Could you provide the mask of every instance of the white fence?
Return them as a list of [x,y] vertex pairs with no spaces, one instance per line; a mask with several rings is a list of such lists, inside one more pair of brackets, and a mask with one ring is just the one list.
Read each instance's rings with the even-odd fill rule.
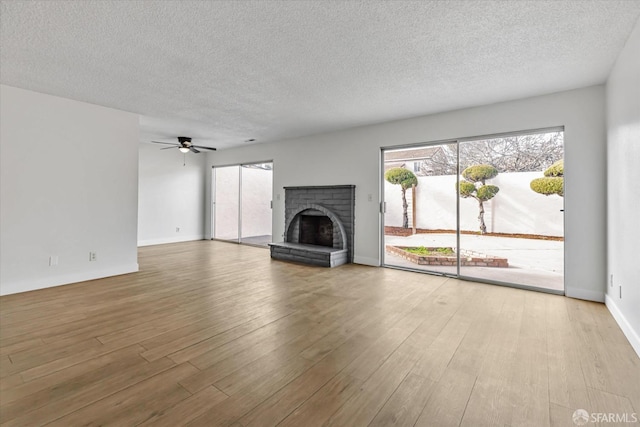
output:
[[[564,199],[556,195],[546,196],[536,193],[530,189],[529,184],[532,179],[542,177],[542,172],[517,172],[515,173],[502,173],[486,183],[498,186],[501,191],[491,200],[484,203],[487,232],[533,234],[551,236],[563,236],[563,217]],[[424,229],[456,229],[456,176],[436,176],[418,177],[418,184],[416,188],[416,227]],[[402,226],[402,203],[400,186],[391,184],[385,181],[384,193],[387,204],[385,219],[385,226]],[[460,199],[461,221],[461,230],[479,231],[478,214],[478,203],[474,198]],[[412,202],[409,188],[408,192],[410,227],[411,223]]]

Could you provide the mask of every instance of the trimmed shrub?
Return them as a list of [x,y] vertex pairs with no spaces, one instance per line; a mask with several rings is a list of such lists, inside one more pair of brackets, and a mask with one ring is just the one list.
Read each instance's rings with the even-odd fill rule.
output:
[[408,228],[408,205],[406,199],[406,190],[414,185],[418,186],[418,180],[415,174],[407,169],[398,167],[396,168],[392,168],[387,171],[384,176],[386,181],[392,184],[401,186],[402,195],[403,217],[403,228]]
[[485,180],[495,178],[498,174],[498,170],[494,167],[490,165],[475,165],[467,168],[462,172],[462,176],[468,181],[473,182],[481,182],[484,186]]
[[548,168],[544,171],[544,176],[547,177],[562,177],[564,174],[564,162],[563,160],[559,160],[553,164]]
[[498,175],[498,170],[492,165],[483,164],[470,166],[461,173],[465,180],[459,182],[459,196],[465,198],[473,198],[478,201],[479,213],[478,219],[481,234],[486,234],[486,225],[484,221],[484,207],[483,203],[493,198],[499,192],[499,188],[494,185],[486,185],[484,181],[494,178]]
[[551,195],[555,194],[564,197],[564,181],[563,177],[564,173],[564,164],[563,160],[559,160],[551,165],[551,166],[544,171],[544,178],[537,178],[531,181],[530,188],[537,193],[545,195]]
[[531,181],[530,188],[534,191],[540,194],[547,195],[551,195],[556,194],[560,196],[564,196],[564,182],[563,177],[551,177],[537,178]]
[[385,179],[392,184],[401,185],[405,190],[415,184],[416,185],[418,184],[418,180],[415,174],[407,169],[398,167],[389,169],[385,174]]
[[464,181],[460,181],[459,185],[460,191],[460,195],[465,198],[468,197],[472,196],[475,191],[476,191],[476,187],[472,182]]
[[493,185],[486,185],[479,187],[476,192],[477,198],[483,201],[487,201],[491,199],[499,192],[499,188],[497,186]]

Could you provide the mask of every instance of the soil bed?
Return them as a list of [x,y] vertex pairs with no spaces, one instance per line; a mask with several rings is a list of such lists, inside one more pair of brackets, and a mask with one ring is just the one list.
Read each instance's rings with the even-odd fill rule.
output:
[[[457,255],[451,247],[413,247],[386,245],[386,252],[397,255],[409,261],[419,265],[442,266],[457,266]],[[460,252],[460,266],[492,267],[505,268],[509,267],[507,258],[496,257],[472,251],[464,250]]]

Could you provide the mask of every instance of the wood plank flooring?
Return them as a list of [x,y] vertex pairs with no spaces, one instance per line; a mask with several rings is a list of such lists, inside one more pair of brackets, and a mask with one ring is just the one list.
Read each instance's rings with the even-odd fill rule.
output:
[[580,407],[590,412],[640,413],[640,361],[604,305],[557,296],[388,269],[351,265],[330,269],[272,261],[265,249],[212,241],[200,241],[140,248],[140,272],[0,298],[0,426],[80,425],[207,426],[572,426],[571,414]]

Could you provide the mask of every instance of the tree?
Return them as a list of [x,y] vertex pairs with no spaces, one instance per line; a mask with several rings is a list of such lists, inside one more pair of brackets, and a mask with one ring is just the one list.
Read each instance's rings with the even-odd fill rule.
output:
[[416,175],[412,172],[404,168],[398,167],[389,169],[385,174],[385,180],[392,184],[401,186],[402,195],[403,217],[403,228],[409,228],[408,219],[408,214],[407,212],[408,206],[406,198],[406,190],[414,185],[417,186],[418,182]]
[[499,189],[496,185],[486,185],[486,180],[494,178],[498,175],[498,171],[494,166],[484,164],[482,165],[476,165],[467,167],[461,174],[465,180],[459,182],[459,193],[461,197],[466,198],[470,197],[476,199],[479,205],[479,214],[478,218],[481,235],[486,233],[486,226],[484,220],[484,207],[483,203],[493,198],[498,193]]
[[537,178],[531,181],[530,186],[531,189],[539,194],[548,195],[556,194],[564,198],[564,167],[563,160],[559,160],[544,171],[544,178]]
[[460,142],[459,147],[454,144],[444,144],[428,158],[423,159],[420,169],[420,174],[428,176],[449,175],[458,175],[458,166],[457,161],[459,156],[461,171],[472,165],[491,164],[503,173],[539,171],[543,167],[561,159],[563,155],[563,132],[551,132],[546,133],[518,135],[491,139]]

